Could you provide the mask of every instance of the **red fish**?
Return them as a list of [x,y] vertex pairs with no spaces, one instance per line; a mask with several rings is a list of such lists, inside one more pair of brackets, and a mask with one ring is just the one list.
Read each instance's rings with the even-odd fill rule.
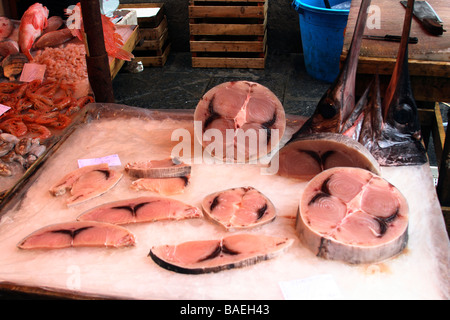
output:
[[39,3],[35,3],[27,9],[22,17],[21,22],[19,29],[19,46],[21,50],[27,57],[29,61],[33,61],[33,57],[31,56],[30,51],[35,41],[42,33],[43,29],[47,27],[47,21],[49,12],[46,7]]
[[[116,32],[116,28],[114,24],[111,19],[102,14],[101,16],[105,43],[105,48],[109,56],[119,59],[124,60],[130,61],[135,56],[127,51],[122,49],[123,44],[123,40],[121,35]],[[83,41],[84,27],[82,19],[81,9],[81,5],[79,2],[74,9],[67,9],[65,13],[69,16],[68,21],[69,19],[75,23],[69,26],[74,36]]]

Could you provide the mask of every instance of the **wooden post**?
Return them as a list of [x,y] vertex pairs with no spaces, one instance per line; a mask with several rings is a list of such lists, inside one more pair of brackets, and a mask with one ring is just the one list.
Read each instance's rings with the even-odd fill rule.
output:
[[112,82],[108,57],[105,47],[101,14],[99,0],[80,0],[81,5],[84,29],[86,40],[86,48],[87,53],[86,58],[89,81],[95,97],[96,102],[101,102],[110,103],[114,102],[114,95],[112,87]]
[[[439,176],[437,188],[437,192],[441,205],[441,206],[450,207],[450,131],[449,126],[447,126],[446,135],[442,156],[440,164]],[[447,115],[450,116],[450,110]]]

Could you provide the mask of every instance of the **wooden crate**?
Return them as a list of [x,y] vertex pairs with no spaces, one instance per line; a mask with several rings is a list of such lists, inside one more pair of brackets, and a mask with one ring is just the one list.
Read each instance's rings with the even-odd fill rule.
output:
[[[137,3],[135,4],[121,4],[118,8],[138,11],[137,12],[137,20],[139,25],[140,35],[140,42],[135,48],[133,52],[136,61],[141,61],[144,66],[164,66],[170,52],[171,45],[169,37],[168,24],[167,18],[164,12],[164,4],[158,3]],[[146,17],[145,15],[147,9],[154,15]]]
[[165,15],[164,8],[164,3],[134,3],[132,4],[120,4],[118,8],[119,9],[135,10],[137,14],[137,18],[138,24],[140,28],[156,28],[160,24],[163,19]]
[[268,0],[190,0],[189,8],[190,30],[190,49],[192,56],[192,67],[221,68],[257,68],[261,69],[265,67],[267,48],[266,42],[267,38],[267,20]]

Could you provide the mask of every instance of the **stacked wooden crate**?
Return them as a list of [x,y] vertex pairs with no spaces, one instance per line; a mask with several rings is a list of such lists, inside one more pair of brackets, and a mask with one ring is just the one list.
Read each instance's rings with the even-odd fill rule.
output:
[[267,50],[266,42],[267,34],[266,26],[267,22],[268,0],[190,0],[189,8],[190,30],[190,49],[192,56],[192,67],[221,68],[255,68],[264,69]]
[[164,4],[160,3],[136,3],[132,4],[122,4],[118,7],[121,9],[136,10],[141,40],[132,53],[135,55],[135,61],[141,61],[144,66],[164,66],[170,53],[171,43],[169,38],[168,23],[164,10]]

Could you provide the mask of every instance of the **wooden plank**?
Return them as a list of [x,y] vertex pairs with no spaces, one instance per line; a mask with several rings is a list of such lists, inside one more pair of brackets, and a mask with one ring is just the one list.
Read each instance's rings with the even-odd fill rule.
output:
[[265,6],[189,6],[189,17],[192,18],[262,18],[262,20],[265,16]]
[[248,68],[263,69],[265,66],[265,57],[261,58],[229,58],[217,57],[219,58],[211,57],[192,57],[192,66],[199,68]]
[[265,50],[267,38],[267,31],[264,36],[261,40],[256,39],[254,40],[217,40],[213,39],[207,40],[194,40],[196,39],[190,41],[190,51],[193,52],[264,52]]
[[208,24],[190,24],[190,34],[193,35],[260,35],[264,35],[266,23],[262,24]]
[[[439,77],[450,78],[450,70],[448,62],[438,61],[426,61],[414,59],[409,59],[409,69],[411,77],[412,76]],[[358,66],[358,73],[365,74],[383,74],[392,75],[395,66],[396,60],[395,58],[386,58],[370,57],[360,56]],[[341,61],[345,61],[346,54],[341,55]]]
[[137,56],[135,57],[135,61],[141,61],[144,66],[160,67],[164,66],[168,58],[170,51],[171,47],[171,43],[168,43],[163,52],[162,55],[152,56]]
[[263,52],[265,44],[263,41],[190,41],[191,52]]

